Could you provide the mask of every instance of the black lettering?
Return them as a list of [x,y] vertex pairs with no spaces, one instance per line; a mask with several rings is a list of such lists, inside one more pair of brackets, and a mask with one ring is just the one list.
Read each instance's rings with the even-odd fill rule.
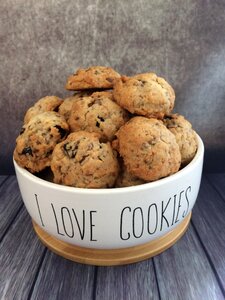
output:
[[[141,208],[142,207],[138,207],[134,209],[133,214],[133,234],[135,238],[140,238],[142,236],[144,228],[144,223],[143,212]],[[135,228],[136,228],[135,224],[139,224],[139,220],[138,222],[135,222],[136,216],[136,211],[140,211],[141,222],[142,224],[141,231],[139,235],[136,234],[136,232]]]
[[169,227],[169,223],[165,216],[164,215],[165,212],[171,200],[171,198],[170,197],[164,209],[163,205],[164,207],[164,203],[162,200],[162,204],[161,217],[161,222],[160,231],[162,230],[163,224],[163,220],[165,220],[167,224],[167,227]]
[[82,240],[84,239],[85,231],[85,212],[83,209],[83,216],[82,221],[83,219],[82,229],[83,229],[81,232],[81,228],[77,217],[75,212],[73,208],[72,207],[72,211],[76,221],[78,228],[81,239]]
[[184,190],[180,192],[178,204],[177,213],[175,221],[176,224],[179,220],[178,217],[181,205],[182,194],[184,193]]
[[173,213],[172,223],[171,226],[174,224],[175,215],[176,205],[176,200],[177,194],[174,195],[174,200]]
[[187,207],[186,212],[185,210],[182,215],[183,219],[187,214],[189,209],[189,201],[187,193],[188,191],[191,192],[191,186],[190,186],[186,189],[185,194],[185,198],[187,202]]
[[64,236],[64,234],[60,233],[59,228],[58,222],[55,210],[53,205],[51,202],[51,204],[53,211],[56,223],[57,229],[57,233],[60,235]]
[[39,205],[38,200],[37,194],[35,194],[36,203],[37,205],[40,218],[42,226],[45,227],[45,225],[44,225],[41,213]]
[[126,209],[127,211],[127,208],[130,213],[131,211],[131,207],[127,207],[123,208],[123,209],[121,213],[120,224],[120,238],[123,240],[128,240],[130,238],[130,234],[128,231],[126,239],[123,235],[123,215]]
[[98,212],[96,211],[90,211],[90,240],[93,241],[98,241],[95,239],[93,239],[93,227],[95,227],[95,226],[92,221],[93,221],[92,218],[92,214]]
[[[69,209],[66,207],[62,207],[61,210],[61,214],[63,225],[64,230],[67,236],[71,238],[74,236],[74,232],[73,225]],[[63,211],[65,210],[67,213],[70,221],[71,227],[71,234],[68,233],[67,230],[64,219],[65,215]]]
[[[148,233],[150,234],[154,234],[156,231],[158,224],[158,212],[157,205],[154,203],[150,205],[148,209]],[[150,215],[151,207],[153,206],[155,207],[155,211],[156,219],[155,227],[154,231],[151,232],[150,229],[150,218],[151,220]]]

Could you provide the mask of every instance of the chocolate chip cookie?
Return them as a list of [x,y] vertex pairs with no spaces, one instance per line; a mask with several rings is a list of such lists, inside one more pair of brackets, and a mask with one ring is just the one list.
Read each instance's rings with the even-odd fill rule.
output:
[[92,66],[92,67],[85,69],[78,69],[76,73],[70,76],[69,77],[66,84],[66,89],[69,90],[74,90],[95,89],[109,89],[113,87],[113,83],[115,79],[120,78],[120,74],[118,73],[110,67],[100,66]]
[[165,114],[169,114],[172,110],[174,106],[175,94],[173,88],[162,78],[153,73],[148,73],[144,74],[139,74],[135,76],[131,77],[122,76],[121,78],[116,80],[114,84],[113,95],[117,103],[132,113],[143,116],[157,118],[162,118]]
[[119,130],[116,135],[118,139],[118,143],[117,148],[124,161],[126,167],[129,173],[146,181],[153,181],[170,175],[178,171],[181,163],[181,155],[174,135],[164,126],[163,122],[152,118],[149,119],[144,117],[134,117],[123,126]]
[[54,149],[55,145],[65,139],[69,131],[69,127],[65,120],[62,116],[55,112],[45,112],[37,115],[31,118],[29,122],[22,127],[21,134],[17,137],[16,142],[16,146],[14,152],[14,158],[18,165],[27,169],[33,173],[38,172],[42,170],[46,167],[50,165],[51,158],[53,149]]
[[43,112],[50,111],[57,111],[59,106],[61,105],[63,101],[61,98],[54,96],[46,96],[46,97],[39,99],[33,106],[28,109],[25,115],[24,119],[24,123],[28,123],[32,117]]
[[98,134],[80,131],[69,134],[66,140],[56,145],[52,157],[51,168],[54,175],[54,182],[65,185],[83,188],[101,188],[112,187],[114,184],[118,175],[119,167],[117,159],[110,144],[111,143],[100,143]]
[[77,101],[73,104],[72,108],[68,122],[72,132],[82,130],[90,132],[94,132],[99,133],[102,141],[111,141],[115,136],[115,134],[122,125],[128,120],[129,116],[128,112],[119,106],[118,104],[111,100],[109,96],[104,92],[98,92],[100,93],[95,93],[88,97],[84,97],[81,101]]
[[196,153],[197,149],[197,136],[195,131],[193,130],[192,125],[184,116],[177,114],[173,114],[166,116],[163,120],[163,121],[165,125],[174,135],[179,146],[181,154],[181,161],[182,167],[186,165],[192,160]]

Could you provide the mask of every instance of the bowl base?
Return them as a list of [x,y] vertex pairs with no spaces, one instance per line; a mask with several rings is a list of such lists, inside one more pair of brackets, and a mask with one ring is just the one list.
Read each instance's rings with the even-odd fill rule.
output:
[[42,243],[55,253],[67,259],[80,263],[99,266],[108,266],[123,265],[133,263],[147,259],[157,255],[164,251],[176,243],[180,239],[187,229],[191,218],[191,212],[179,225],[178,225],[171,231],[161,237],[147,243],[140,245],[132,247],[117,249],[94,249],[77,246],[64,242],[50,235],[46,232],[38,225],[33,221],[33,226],[36,233]]

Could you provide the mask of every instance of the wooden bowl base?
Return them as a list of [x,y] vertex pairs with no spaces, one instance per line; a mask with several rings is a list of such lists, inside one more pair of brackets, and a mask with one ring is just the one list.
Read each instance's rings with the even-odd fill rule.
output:
[[77,262],[85,264],[101,266],[106,266],[121,265],[133,263],[144,260],[148,258],[152,257],[164,251],[176,243],[176,241],[180,239],[187,229],[191,218],[191,212],[184,220],[171,231],[157,239],[144,244],[132,247],[119,249],[91,249],[73,245],[62,241],[50,235],[43,230],[33,221],[33,226],[36,233],[42,243],[55,253],[67,259]]

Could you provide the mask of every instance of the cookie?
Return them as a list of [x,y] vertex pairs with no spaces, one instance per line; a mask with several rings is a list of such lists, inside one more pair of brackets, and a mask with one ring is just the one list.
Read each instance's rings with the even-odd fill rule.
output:
[[66,89],[69,90],[75,90],[96,89],[109,89],[113,87],[113,83],[115,79],[120,78],[120,74],[118,73],[110,67],[98,66],[92,66],[92,67],[85,69],[78,69],[76,73],[70,76],[69,77],[66,84]]
[[52,171],[54,175],[54,183],[83,188],[101,188],[112,187],[114,184],[118,175],[119,167],[117,159],[110,144],[111,143],[100,143],[98,134],[80,131],[69,134],[66,140],[56,146],[53,152],[51,166]]
[[148,73],[144,74],[139,74],[135,76],[131,77],[122,76],[120,79],[116,80],[114,84],[113,95],[117,103],[129,111],[133,114],[149,117],[158,118],[162,118],[165,114],[169,114],[172,110],[174,106],[175,98],[175,94],[173,88],[162,78],[153,73]]
[[165,125],[174,135],[179,146],[181,154],[181,162],[182,166],[184,166],[188,164],[194,157],[196,153],[197,149],[197,137],[196,132],[192,129],[192,125],[188,120],[184,118],[184,116],[177,114],[173,114],[166,116],[163,120],[163,121]]
[[81,100],[74,103],[72,108],[68,122],[72,132],[82,130],[90,132],[95,132],[99,134],[102,141],[111,141],[115,136],[115,134],[122,125],[127,121],[129,117],[128,112],[119,106],[118,104],[111,100],[105,92],[98,92],[100,93],[95,93],[88,97],[85,97]]
[[22,127],[21,133],[16,140],[16,146],[14,152],[14,158],[18,165],[27,169],[33,173],[38,172],[42,170],[46,167],[50,165],[51,158],[53,149],[54,149],[55,145],[65,139],[67,134],[69,131],[69,127],[65,120],[62,116],[55,112],[45,112],[35,116],[26,124]]
[[72,96],[65,99],[64,99],[63,103],[59,106],[58,110],[59,114],[60,114],[68,121],[69,119],[73,104],[78,101],[84,99],[82,98],[88,96],[92,94],[92,92],[78,92]]
[[181,159],[181,155],[175,137],[163,124],[163,122],[152,118],[149,119],[144,117],[134,117],[120,128],[116,135],[118,139],[118,145],[116,145],[120,154],[129,173],[146,181],[152,181],[171,175],[179,170]]
[[59,106],[60,106],[63,101],[63,100],[55,96],[47,96],[43,98],[42,98],[36,102],[33,106],[28,109],[25,115],[24,119],[24,123],[28,123],[32,117],[43,112],[50,111],[57,111]]

